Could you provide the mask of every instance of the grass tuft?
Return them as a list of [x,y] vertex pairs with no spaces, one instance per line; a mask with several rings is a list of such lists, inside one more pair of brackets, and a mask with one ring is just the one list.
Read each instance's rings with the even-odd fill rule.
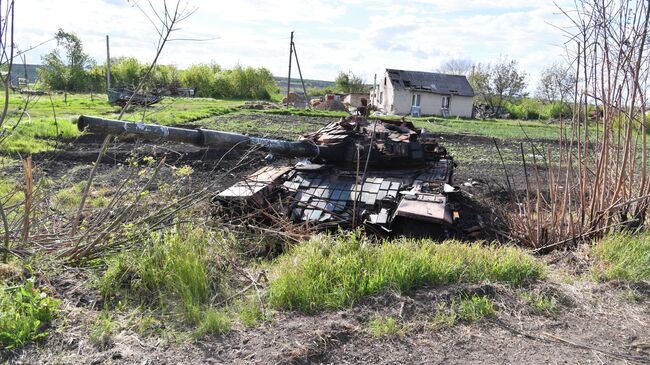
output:
[[123,298],[136,303],[165,309],[177,313],[188,323],[197,324],[203,320],[205,309],[211,296],[219,293],[222,287],[222,275],[217,269],[215,263],[210,261],[209,243],[210,232],[187,225],[178,227],[161,233],[153,233],[146,238],[141,249],[124,252],[108,259],[106,271],[97,284],[102,295],[108,300],[118,301]]
[[255,327],[265,319],[264,314],[257,299],[256,298],[248,297],[240,303],[238,310],[239,319],[241,323],[248,327]]
[[223,334],[227,333],[231,331],[231,322],[228,314],[224,311],[217,310],[210,308],[203,313],[203,316],[199,322],[198,328],[196,330],[194,334],[196,338],[200,338],[208,334]]
[[97,347],[101,349],[105,349],[111,344],[115,329],[115,322],[114,322],[111,314],[107,311],[103,311],[98,317],[91,327],[90,336],[90,341]]
[[269,289],[269,299],[272,307],[309,312],[325,309],[339,309],[351,306],[364,297],[376,294],[392,288],[402,292],[425,286],[433,286],[457,283],[479,283],[485,281],[495,281],[518,285],[545,277],[545,266],[523,251],[510,247],[482,246],[449,241],[442,243],[425,240],[402,239],[375,245],[358,232],[333,236],[320,235],[306,243],[296,246],[287,254],[277,260],[274,265],[275,274]]
[[379,337],[399,335],[401,336],[405,334],[407,330],[407,326],[400,324],[396,318],[391,316],[387,317],[380,316],[375,318],[368,323],[368,331],[371,335],[375,337]]
[[496,313],[492,300],[486,296],[478,295],[471,295],[467,296],[462,296],[458,302],[453,302],[452,305],[453,310],[457,313],[457,318],[465,322],[473,322],[483,318],[494,317]]
[[486,318],[496,317],[496,310],[493,302],[489,297],[482,295],[469,295],[465,294],[456,299],[453,299],[449,305],[440,302],[432,319],[431,328],[434,330],[438,330],[452,327],[460,322],[471,323]]
[[557,299],[553,296],[542,293],[530,292],[525,292],[520,295],[526,303],[534,314],[543,315],[549,315],[553,316],[558,314],[558,303]]
[[600,280],[624,280],[632,282],[638,282],[650,279],[650,234],[646,233],[635,233],[623,232],[609,235],[596,244],[593,249],[594,255],[598,261],[593,271],[596,278]]

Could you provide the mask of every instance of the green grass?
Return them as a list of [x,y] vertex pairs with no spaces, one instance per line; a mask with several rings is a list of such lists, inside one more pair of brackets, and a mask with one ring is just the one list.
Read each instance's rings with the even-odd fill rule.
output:
[[253,112],[268,114],[293,115],[299,116],[320,117],[328,117],[337,118],[351,115],[348,112],[313,109],[284,108],[280,109],[254,110],[250,110]]
[[540,315],[548,315],[552,316],[557,315],[559,310],[558,305],[557,299],[553,296],[547,294],[535,292],[524,292],[520,295],[524,301],[529,307],[532,313]]
[[283,124],[271,121],[257,119],[253,120],[247,118],[246,114],[250,114],[250,111],[237,112],[232,119],[220,120],[216,121],[212,119],[200,120],[197,124],[204,128],[214,129],[223,131],[260,136],[271,136],[279,138],[291,139],[295,139],[307,133],[320,129],[324,124],[317,124],[307,119],[303,121]]
[[596,278],[602,280],[624,280],[634,282],[650,280],[650,233],[637,233],[623,232],[612,234],[604,238],[593,247],[593,253],[597,261],[593,269],[593,272]]
[[53,319],[60,301],[53,299],[34,286],[33,280],[28,280],[23,284],[10,287],[0,286],[0,350],[16,348],[47,335],[47,327]]
[[97,285],[102,295],[110,302],[116,302],[123,299],[155,308],[178,315],[181,319],[190,324],[199,325],[207,318],[205,313],[210,297],[219,293],[222,287],[222,274],[211,259],[209,241],[214,238],[208,231],[190,226],[179,226],[161,233],[153,233],[145,239],[141,248],[119,254],[107,260],[107,268],[103,276],[98,279]]
[[454,326],[458,321],[458,314],[451,307],[447,307],[446,303],[439,303],[437,307],[430,326],[433,330],[437,330],[449,328]]
[[380,316],[375,318],[368,323],[368,331],[372,336],[377,337],[391,336],[400,335],[404,335],[407,330],[407,326],[400,324],[396,318],[391,316],[387,317]]
[[469,294],[463,294],[456,298],[452,299],[450,304],[440,302],[432,319],[431,326],[432,330],[438,330],[452,327],[461,322],[470,323],[478,321],[484,318],[490,318],[495,317],[497,313],[493,301],[488,297],[483,295]]
[[457,318],[465,322],[473,322],[488,317],[494,317],[496,313],[492,300],[486,296],[478,295],[465,295],[467,296],[462,296],[460,300],[452,303],[452,308],[457,314]]
[[[11,135],[0,145],[0,153],[36,153],[54,150],[57,145],[56,139],[71,139],[80,135],[75,123],[78,116],[83,114],[99,116],[111,119],[116,119],[121,108],[109,105],[104,94],[94,94],[91,99],[90,94],[69,94],[66,103],[62,95],[52,95],[52,102],[49,96],[31,97],[27,109],[29,117],[25,116],[14,130],[17,121],[21,113],[25,97],[18,94],[12,94],[10,98],[9,116],[7,121],[0,129]],[[145,111],[139,107],[135,107],[123,116],[125,120],[140,121],[144,118],[145,122],[156,123],[167,125],[188,123],[218,115],[230,113],[237,111],[236,106],[241,105],[244,101],[222,100],[195,98],[191,99],[181,98],[164,98],[162,102],[153,106]],[[56,112],[56,120],[52,107]]]
[[101,349],[107,348],[111,342],[113,337],[116,325],[109,311],[102,311],[96,320],[91,326],[89,340],[96,346]]
[[255,327],[261,323],[265,319],[264,314],[261,307],[259,302],[256,297],[248,297],[239,304],[238,313],[239,319],[241,323],[248,327]]
[[203,317],[201,320],[199,325],[194,334],[195,338],[200,338],[208,334],[223,334],[227,333],[231,331],[231,321],[229,317],[227,312],[221,310],[217,310],[210,308],[203,313]]
[[[55,202],[58,209],[67,210],[71,210],[76,209],[79,205],[83,191],[86,183],[82,181],[70,187],[60,189],[54,194],[53,201]],[[109,199],[103,194],[110,194],[110,189],[91,189],[86,205],[87,207],[98,208],[104,207],[109,203]]]
[[24,182],[10,176],[5,177],[0,177],[0,197],[6,197],[9,199],[6,201],[2,201],[5,205],[9,204],[13,204],[24,201]]
[[560,128],[557,124],[546,124],[542,122],[534,121],[525,121],[500,119],[476,120],[445,118],[411,118],[417,128],[424,128],[431,132],[437,133],[464,134],[491,137],[507,140],[517,139],[518,140],[525,140],[527,134],[529,138],[537,139],[558,140]]
[[39,118],[28,121],[24,120],[16,126],[15,122],[10,121],[4,124],[0,130],[3,130],[7,135],[0,144],[0,152],[11,153],[17,152],[29,154],[50,151],[56,147],[57,143],[56,139],[69,139],[80,135],[75,124],[69,120],[63,119],[57,121]]
[[494,281],[518,285],[545,277],[545,266],[523,251],[509,247],[471,245],[452,241],[438,243],[428,240],[417,240],[401,239],[374,245],[357,232],[335,236],[318,236],[306,243],[297,246],[273,264],[274,275],[269,288],[269,301],[274,307],[309,312],[325,309],[338,309],[352,306],[364,297],[392,289],[404,292],[421,287],[460,283],[479,283],[485,281]]

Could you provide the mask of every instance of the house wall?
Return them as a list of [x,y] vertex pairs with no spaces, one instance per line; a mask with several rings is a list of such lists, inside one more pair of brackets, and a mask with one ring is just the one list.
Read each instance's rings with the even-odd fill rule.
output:
[[[395,91],[397,96],[395,101],[396,109],[395,114],[402,115],[410,114],[413,94],[421,94],[420,99],[421,115],[442,115],[442,101],[443,95],[424,92],[419,93],[408,90]],[[449,116],[472,117],[473,102],[473,98],[465,96],[451,95],[450,100]]]
[[387,80],[387,73],[385,72],[382,78],[378,80],[377,85],[377,89],[373,91],[374,93],[373,97],[369,102],[378,109],[386,113],[392,113],[391,109],[393,106],[393,95],[394,89],[392,84],[388,78]]
[[472,117],[474,101],[473,97],[463,96],[452,96],[450,102],[450,116],[456,116],[470,118]]
[[361,99],[365,99],[368,103],[370,102],[370,98],[369,94],[361,93],[354,93],[346,95],[343,101],[345,103],[347,103],[355,107],[360,107],[362,106]]

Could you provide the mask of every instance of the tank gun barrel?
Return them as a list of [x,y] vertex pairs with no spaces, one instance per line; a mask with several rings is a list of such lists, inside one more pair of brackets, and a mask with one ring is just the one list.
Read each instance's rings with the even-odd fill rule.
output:
[[248,136],[240,134],[206,129],[194,129],[171,127],[149,124],[122,121],[90,116],[80,116],[77,122],[79,130],[97,134],[138,137],[149,140],[170,141],[187,143],[199,146],[229,148],[237,145],[242,146],[256,146],[274,153],[299,157],[317,157],[321,151],[317,145],[309,141],[288,141]]

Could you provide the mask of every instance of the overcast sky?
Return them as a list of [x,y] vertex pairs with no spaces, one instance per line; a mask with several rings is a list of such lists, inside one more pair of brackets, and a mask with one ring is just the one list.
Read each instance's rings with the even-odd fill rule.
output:
[[[522,69],[529,74],[529,89],[534,89],[539,72],[543,67],[564,56],[562,32],[555,27],[568,24],[552,0],[429,0],[397,1],[325,0],[280,1],[250,0],[215,1],[205,0],[181,0],[183,5],[197,11],[182,23],[174,38],[211,39],[202,42],[174,41],[166,46],[160,62],[184,68],[193,63],[215,62],[229,69],[236,64],[267,67],[277,76],[287,76],[289,32],[295,30],[295,41],[303,76],[310,79],[334,80],[339,70],[355,72],[371,83],[374,73],[381,74],[385,68],[434,71],[449,58],[466,58],[478,62],[490,62],[504,56],[518,60]],[[146,63],[153,58],[157,35],[152,25],[131,0],[16,0],[16,43],[23,50],[52,38],[58,28],[78,34],[85,49],[100,65],[105,61],[105,34],[111,37],[111,56],[134,56]],[[40,63],[42,55],[51,51],[55,44],[52,40],[27,54],[27,63]],[[148,8],[147,0],[138,0],[141,7]],[[163,1],[151,0],[155,7]],[[562,7],[568,1],[558,0]]]

